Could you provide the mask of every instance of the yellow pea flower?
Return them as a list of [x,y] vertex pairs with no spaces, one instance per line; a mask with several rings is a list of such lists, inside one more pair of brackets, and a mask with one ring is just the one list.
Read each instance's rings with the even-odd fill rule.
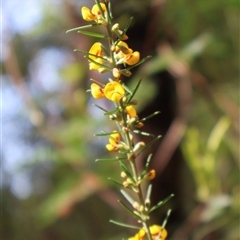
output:
[[[103,15],[102,17],[101,12],[97,4],[96,4],[92,7],[91,11],[88,7],[82,7],[81,11],[83,19],[86,21],[94,21],[99,22],[101,23],[103,19]],[[107,11],[106,8],[106,7],[104,3],[100,3],[102,10],[104,14],[105,16]]]
[[139,232],[133,237],[127,239],[130,240],[143,240],[144,238],[143,237],[145,236],[145,232],[144,229],[140,229]]
[[139,62],[140,58],[140,53],[138,51],[132,52],[134,51],[130,48],[128,46],[125,42],[121,41],[119,41],[119,42],[116,46],[114,55],[116,60],[117,60],[117,64],[121,64],[124,63],[129,65],[133,65]]
[[121,100],[125,93],[125,91],[121,84],[118,82],[115,81],[107,83],[104,89],[104,93],[106,98],[114,102],[119,102]]
[[157,240],[165,240],[165,239],[167,236],[167,231],[165,229],[158,225],[154,225],[150,227],[150,232],[154,240],[156,239]]
[[126,111],[128,115],[130,118],[137,117],[137,113],[135,109],[132,105],[130,105],[126,107]]
[[93,97],[97,99],[103,98],[105,96],[103,90],[98,84],[94,83],[92,84],[91,85],[91,92]]
[[95,62],[89,62],[89,69],[92,70],[99,70],[99,71],[101,70],[101,66],[99,66],[99,65],[95,63],[96,62],[100,64],[104,63],[103,62],[103,59],[104,53],[102,49],[102,46],[100,42],[97,42],[93,44],[89,51],[90,54],[94,54],[92,55],[88,55],[89,59],[93,60]]
[[119,42],[116,47],[116,52],[119,53],[120,51],[124,54],[131,54],[133,52],[132,49],[129,48],[127,44],[128,43],[122,42],[124,41],[119,41]]
[[121,140],[121,136],[120,134],[116,132],[116,133],[111,134],[109,140],[109,144],[106,145],[107,150],[111,152],[113,151],[117,151],[118,149],[119,141]]
[[[150,225],[150,232],[153,239],[154,240],[165,240],[165,239],[167,236],[167,231],[163,228],[160,226],[156,225],[152,225],[151,227]],[[144,235],[145,237],[146,233],[144,229],[140,229],[138,233],[134,236],[130,238],[127,239],[129,240],[144,240]]]
[[129,65],[134,65],[139,62],[140,58],[140,53],[137,51],[136,51],[131,54],[127,55],[126,59],[125,57],[125,62]]

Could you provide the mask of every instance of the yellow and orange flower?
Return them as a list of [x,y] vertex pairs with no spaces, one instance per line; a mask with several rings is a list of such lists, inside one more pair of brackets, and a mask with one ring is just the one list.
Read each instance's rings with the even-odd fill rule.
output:
[[91,10],[87,7],[86,6],[82,7],[81,11],[83,19],[86,21],[96,21],[98,23],[102,23],[103,19],[107,16],[106,12],[107,13],[106,7],[104,3],[100,3],[102,11],[103,11],[104,17],[102,15],[98,5],[96,4],[93,6]]
[[106,98],[114,102],[119,102],[121,100],[125,93],[125,91],[123,87],[119,82],[115,81],[107,83],[104,89],[104,93]]
[[92,83],[91,86],[91,91],[92,95],[95,99],[99,99],[104,97],[105,96],[104,93],[103,88],[101,88],[98,84],[94,83]]
[[[150,228],[150,232],[153,240],[165,240],[167,236],[167,231],[165,229],[158,225],[152,225]],[[145,230],[143,228],[141,229],[140,229],[138,233],[134,236],[130,238],[127,239],[129,240],[144,240],[144,238],[146,234]]]
[[107,150],[111,152],[117,151],[119,147],[119,141],[121,140],[121,136],[120,134],[116,132],[116,133],[111,134],[109,138],[109,144],[106,145]]
[[134,51],[130,48],[128,46],[125,42],[121,41],[118,41],[120,42],[116,45],[115,52],[114,56],[117,61],[117,64],[123,64],[134,65],[139,62],[140,58],[140,53],[138,51],[132,52]]
[[129,117],[132,118],[137,117],[137,113],[135,109],[132,105],[130,105],[126,107],[126,111]]
[[[102,72],[102,67],[96,63],[102,64],[104,59],[103,60],[104,53],[102,49],[102,46],[100,42],[97,42],[93,44],[89,51],[90,54],[88,56],[90,60],[89,63],[89,69],[92,70],[97,70],[101,72]],[[94,61],[91,61],[92,60]]]

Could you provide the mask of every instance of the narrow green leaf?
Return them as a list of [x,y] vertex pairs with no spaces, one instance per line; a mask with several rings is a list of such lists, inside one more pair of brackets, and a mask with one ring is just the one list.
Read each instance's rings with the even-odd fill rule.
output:
[[149,133],[137,130],[133,130],[134,133],[145,136],[150,136],[154,137],[154,135]]
[[161,135],[158,136],[153,140],[142,148],[141,151],[138,152],[137,156],[138,156],[144,151],[152,145],[161,138]]
[[131,102],[131,101],[135,95],[141,83],[142,79],[140,79],[137,84],[130,97],[128,100],[128,103]]
[[[124,36],[124,33],[125,35],[130,26],[132,22],[133,18],[134,17],[130,17],[130,18],[127,23],[124,29],[123,30],[123,34],[122,32],[121,36]],[[120,37],[115,43],[115,47],[121,40]]]
[[138,121],[143,122],[159,114],[160,112],[161,111],[157,111],[152,114],[146,117],[141,119],[141,120]]
[[94,106],[105,112],[107,112],[107,110],[96,104],[93,104]]
[[148,200],[152,199],[151,198],[152,188],[152,184],[150,184],[147,189],[147,191],[145,201]]
[[114,132],[105,132],[97,134],[94,134],[94,136],[108,136],[115,133],[122,133],[120,131],[116,131]]
[[174,196],[174,194],[171,194],[171,195],[162,201],[161,201],[150,209],[150,213],[151,212],[155,210],[164,204]]
[[120,166],[122,169],[131,180],[135,185],[136,182],[133,176],[132,175],[132,174],[129,170],[126,165],[125,165],[121,162],[120,161]]
[[128,199],[128,202],[132,205],[133,205],[135,201],[133,199],[125,190],[121,189],[120,191],[126,199],[127,201]]
[[121,149],[120,151],[119,149],[119,153],[123,154],[127,154],[130,153],[130,150],[125,150]]
[[126,35],[126,33],[128,30],[133,20],[133,17],[130,17],[124,29],[123,28],[123,32],[122,37],[125,33]]
[[151,58],[152,56],[150,56],[150,55],[146,57],[140,61],[136,64],[130,67],[126,68],[126,70],[130,70],[135,67],[145,62]]
[[120,109],[114,109],[114,110],[106,112],[104,115],[112,115],[120,111],[118,110]]
[[79,30],[78,33],[80,33],[84,35],[94,37],[104,39],[102,38],[107,38],[107,36],[103,34],[98,33],[90,32]]
[[141,217],[136,214],[127,206],[120,200],[117,201],[121,204],[121,206],[127,210],[131,215],[139,220],[142,220]]
[[126,91],[132,95],[132,91],[124,84],[122,82],[122,85]]
[[121,161],[125,161],[129,159],[125,158],[119,158],[115,157],[117,158],[112,158],[100,159],[96,159],[95,162],[106,162]]
[[111,5],[111,1],[108,1],[107,4],[107,8],[108,18],[110,21],[110,23],[108,24],[113,25],[111,24],[112,22],[113,17],[112,14]]
[[169,209],[167,213],[166,218],[165,217],[164,221],[162,225],[162,228],[165,228],[166,225],[169,217],[171,213],[171,209]]
[[99,0],[95,0],[96,4],[97,4],[103,18],[105,19],[105,16],[103,11]]
[[65,32],[67,33],[75,31],[78,31],[84,29],[93,27],[101,25],[102,24],[93,23],[95,24],[91,24],[83,26],[82,26],[75,28],[70,29]]
[[[85,56],[89,61],[94,63],[95,64],[109,71],[111,71],[111,68],[103,64],[101,64],[96,61],[95,61],[89,57],[87,56]],[[87,54],[90,55],[94,55],[92,54]],[[99,56],[98,57],[99,59]]]
[[140,227],[127,224],[119,222],[114,220],[110,220],[110,222],[119,226],[133,229],[140,229]]
[[101,56],[99,56],[95,54],[90,53],[79,49],[74,49],[74,52],[82,52],[80,53],[84,54],[85,57],[90,61],[95,61],[91,59],[90,60],[88,56],[93,56],[97,58],[101,58],[101,59],[105,60],[105,58]]
[[117,181],[111,178],[108,178],[108,180],[112,181],[112,182],[121,187],[123,187],[122,183],[120,183]]
[[141,179],[145,176],[148,171],[148,168],[153,155],[154,154],[149,154],[145,165],[144,170],[143,170],[141,175]]
[[106,69],[106,70],[110,71],[113,70],[109,67],[103,64],[101,64],[94,60],[89,57],[89,56],[93,56],[97,58],[100,58],[104,60],[106,59],[104,57],[93,54],[90,53],[79,49],[74,49],[74,52],[79,52],[83,53],[86,58],[87,58],[89,62],[92,62],[101,67]]

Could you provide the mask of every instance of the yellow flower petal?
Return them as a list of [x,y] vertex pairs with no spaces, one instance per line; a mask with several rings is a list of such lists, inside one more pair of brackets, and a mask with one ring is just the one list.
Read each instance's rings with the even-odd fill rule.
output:
[[[101,12],[97,4],[95,4],[92,9],[92,12],[96,17],[98,19],[102,17],[101,14]],[[100,3],[102,10],[105,15],[106,12],[106,7],[104,3]]]
[[104,54],[103,49],[102,51],[102,46],[100,42],[97,42],[93,44],[89,51],[90,54],[94,54],[92,55],[88,55],[89,59],[93,60],[94,62],[92,62],[90,61],[89,65],[89,69],[92,70],[98,70],[102,67],[101,66],[95,63],[96,62],[100,64],[104,63],[103,62],[103,58],[102,58]]
[[102,46],[100,42],[97,42],[93,44],[89,51],[90,54],[94,54],[93,55],[89,55],[89,58],[93,60],[100,59],[102,60],[103,59],[98,57],[102,57],[104,54],[103,49],[102,51]]
[[111,134],[109,138],[109,144],[106,145],[106,147],[108,150],[109,151],[114,151],[118,150],[118,146],[120,139],[121,141],[121,136],[120,134],[116,132],[116,133]]
[[140,229],[139,232],[133,237],[127,239],[130,240],[142,240],[145,238],[143,238],[145,235],[145,230],[144,229]]
[[90,9],[84,6],[85,7],[82,7],[81,11],[83,19],[86,21],[92,21],[96,19],[95,15],[93,14],[92,13]]
[[[95,4],[92,9],[91,11],[88,7],[82,7],[81,11],[83,19],[86,21],[92,21],[101,22],[101,18],[102,20],[103,18],[101,14],[101,12],[97,4]],[[106,13],[106,8],[105,4],[101,3],[100,4],[104,14]]]
[[106,98],[114,102],[119,102],[121,100],[125,93],[125,91],[121,84],[115,81],[111,82],[110,82],[105,86],[104,91]]
[[137,113],[135,109],[132,105],[130,105],[126,107],[126,111],[130,118],[136,117],[137,115]]
[[129,65],[134,65],[139,62],[140,58],[140,53],[137,51],[133,52],[135,53],[130,54],[126,57],[125,62]]
[[117,148],[115,146],[111,144],[107,144],[106,147],[108,151],[113,152],[117,150]]
[[110,136],[109,140],[110,144],[114,144],[118,143],[121,139],[121,135],[119,133],[115,132],[116,133],[112,133]]
[[159,240],[165,240],[165,239],[167,236],[167,231],[160,226],[156,225],[154,225],[150,227],[150,231],[152,236],[154,237],[159,236]]
[[[150,232],[153,238],[154,239],[161,240],[165,240],[165,239],[167,236],[167,231],[160,226],[156,225],[152,225],[151,227],[150,225]],[[130,238],[127,239],[129,240],[144,240],[144,238],[145,234],[146,234],[144,229],[142,229],[144,228],[140,229],[138,233],[134,236]]]
[[128,43],[122,42],[124,41],[119,41],[119,43],[117,45],[116,50],[117,52],[120,51],[124,54],[131,54],[132,53],[132,49],[129,48],[127,44]]
[[91,92],[93,97],[97,99],[103,98],[105,96],[103,90],[100,86],[95,83],[91,84]]

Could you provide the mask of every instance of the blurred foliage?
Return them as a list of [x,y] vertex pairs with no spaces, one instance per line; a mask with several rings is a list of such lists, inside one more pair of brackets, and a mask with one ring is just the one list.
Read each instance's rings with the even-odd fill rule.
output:
[[[87,39],[77,34],[64,34],[67,29],[82,25],[79,2],[61,0],[58,4],[49,2],[42,5],[43,18],[41,22],[28,32],[12,34],[12,44],[22,79],[27,85],[35,107],[26,99],[26,109],[31,113],[36,113],[36,107],[43,117],[43,123],[35,126],[29,117],[31,127],[28,139],[23,139],[34,149],[34,153],[23,167],[18,171],[25,171],[32,186],[32,194],[25,199],[19,199],[10,191],[10,185],[4,185],[2,190],[3,226],[3,239],[15,240],[26,239],[59,239],[109,240],[126,238],[129,234],[118,227],[110,225],[109,219],[129,221],[116,202],[120,197],[107,178],[118,175],[118,166],[93,162],[96,158],[105,157],[105,143],[100,141],[94,134],[101,131],[105,121],[100,111],[93,108],[90,96],[85,92],[89,85],[88,79],[95,76],[89,76],[86,59],[73,52],[74,47],[87,50],[90,44]],[[166,1],[129,1],[113,2],[119,22],[126,22],[129,16],[134,15],[135,19],[133,29],[152,14],[150,10],[157,6],[161,6],[155,14],[155,27],[152,32],[156,42],[168,44],[168,50],[159,54],[158,43],[151,51],[153,58],[146,63],[136,72],[130,85],[134,85],[140,78],[144,80],[139,92],[140,109],[147,107],[158,93],[156,81],[152,81],[155,75],[164,71],[170,71],[179,62],[187,64],[192,78],[192,95],[186,132],[184,139],[180,144],[189,173],[183,172],[181,181],[186,183],[182,188],[181,205],[176,201],[170,207],[187,209],[187,213],[179,223],[171,225],[171,216],[168,225],[170,230],[169,239],[179,239],[206,240],[210,239],[229,240],[236,240],[240,237],[238,228],[239,218],[239,115],[239,65],[239,38],[239,4],[237,0],[225,1],[190,1],[184,0]],[[40,79],[46,74],[37,64],[38,74],[32,71],[40,53],[53,47],[64,55],[64,64],[55,68],[59,77],[58,87],[50,91],[45,89]],[[3,62],[3,74],[8,75],[14,88],[19,89],[23,85],[14,80],[14,64],[10,68]],[[144,38],[150,37],[146,30]],[[177,183],[180,179],[171,179]],[[57,61],[58,55],[52,57]],[[140,44],[137,40],[136,47]],[[47,65],[49,59],[45,59]],[[200,207],[201,213],[197,212]],[[189,206],[194,206],[192,210]]]

